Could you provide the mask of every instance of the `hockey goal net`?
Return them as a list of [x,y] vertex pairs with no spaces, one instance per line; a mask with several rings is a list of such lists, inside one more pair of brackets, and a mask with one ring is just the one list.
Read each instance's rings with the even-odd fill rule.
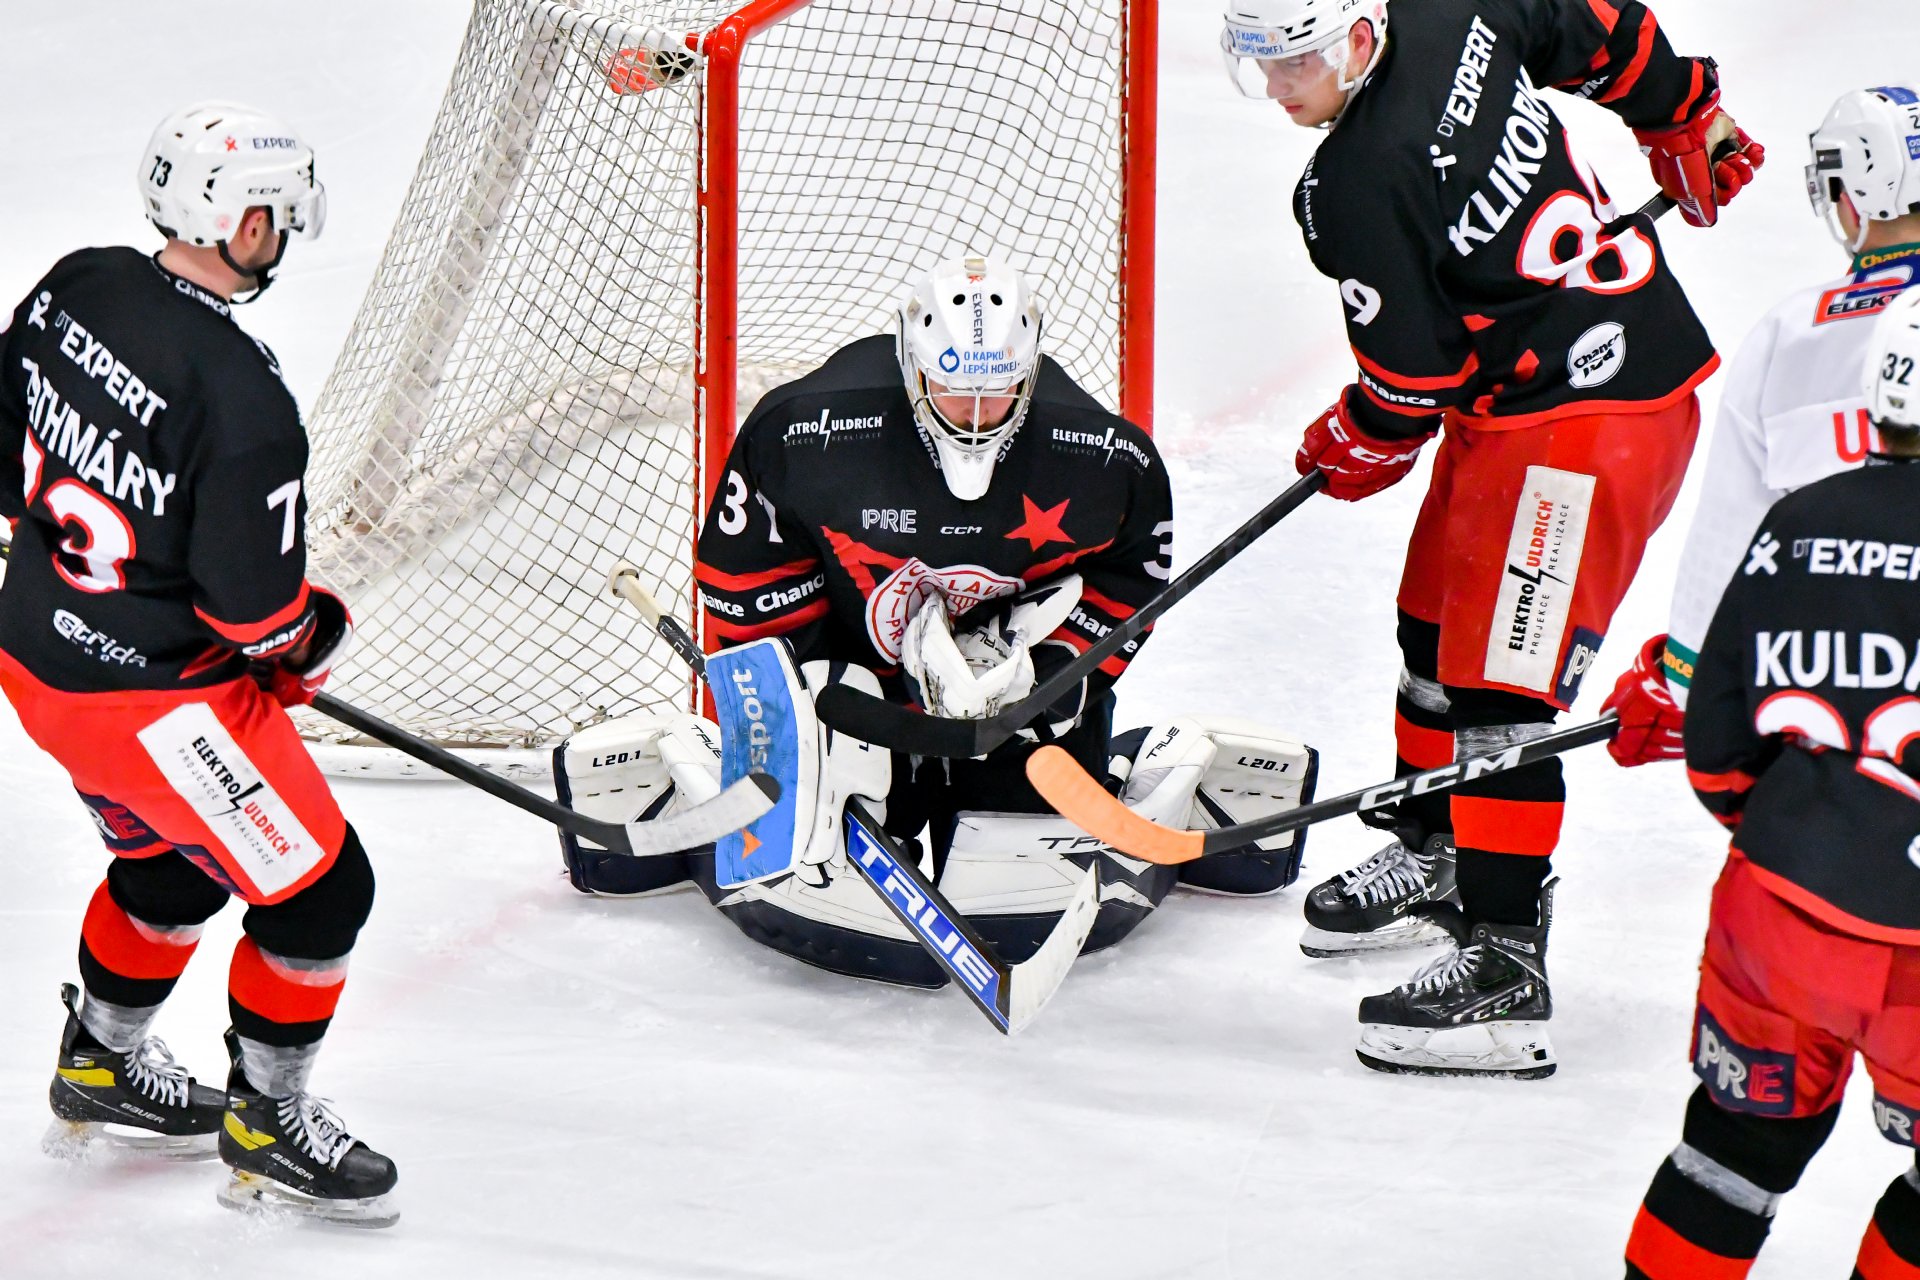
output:
[[[1151,403],[1153,0],[768,0],[748,5],[477,0],[446,97],[373,283],[310,419],[310,573],[354,603],[357,648],[335,681],[341,696],[446,746],[537,748],[604,716],[690,703],[688,673],[605,594],[605,574],[617,556],[638,563],[667,607],[693,623],[692,538],[738,422],[761,392],[806,370],[846,341],[891,328],[891,306],[916,268],[968,248],[999,251],[1031,274],[1048,309],[1048,351],[1103,401],[1145,424]],[[322,739],[337,729],[314,717],[302,727]]]

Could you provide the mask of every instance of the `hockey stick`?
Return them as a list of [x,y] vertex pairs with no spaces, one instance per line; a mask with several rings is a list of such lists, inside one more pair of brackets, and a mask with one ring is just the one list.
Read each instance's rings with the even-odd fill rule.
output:
[[621,824],[588,817],[495,774],[333,696],[319,692],[312,701],[314,709],[433,768],[602,847],[606,852],[637,857],[683,853],[748,825],[769,811],[780,797],[778,781],[756,772],[735,782],[710,801],[669,816]]
[[[849,799],[844,819],[848,859],[888,908],[997,1029],[1010,1036],[1031,1022],[1062,982],[1077,957],[1098,914],[1100,883],[1097,858],[1088,868],[1062,916],[1032,956],[1012,966],[1000,961],[985,941],[857,799]],[[678,619],[666,614],[642,583],[637,568],[622,560],[609,576],[609,590],[636,610],[651,628],[702,678],[706,677],[706,657]]]
[[980,719],[954,719],[929,715],[842,685],[830,685],[817,698],[816,709],[822,722],[857,739],[918,756],[965,758],[985,755],[1007,741],[1097,669],[1101,663],[1135,641],[1156,620],[1325,485],[1326,475],[1316,470],[1292,485],[1186,570],[1134,614],[1020,700],[996,714]]
[[[749,774],[704,804],[666,817],[621,824],[591,818],[516,784],[329,694],[317,693],[312,704],[317,711],[419,761],[601,847],[607,853],[635,856],[655,856],[685,852],[753,823],[777,804],[781,790],[776,780],[762,773]],[[0,532],[0,561],[10,558],[10,540]]]
[[1141,817],[1112,796],[1064,750],[1046,745],[1027,760],[1028,780],[1057,811],[1092,836],[1124,854],[1161,865],[1177,865],[1209,855],[1232,851],[1258,840],[1340,816],[1382,809],[1403,798],[1444,793],[1466,782],[1528,765],[1615,736],[1618,718],[1611,715],[1485,755],[1470,758],[1249,822],[1206,831],[1171,828]]

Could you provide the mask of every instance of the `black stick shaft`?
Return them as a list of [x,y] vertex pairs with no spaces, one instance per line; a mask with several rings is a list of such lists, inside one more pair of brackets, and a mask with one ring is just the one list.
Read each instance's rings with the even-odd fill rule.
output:
[[587,838],[616,854],[633,852],[626,830],[617,824],[592,819],[488,771],[443,748],[419,738],[359,708],[321,692],[313,700],[313,708],[379,742],[565,830]]

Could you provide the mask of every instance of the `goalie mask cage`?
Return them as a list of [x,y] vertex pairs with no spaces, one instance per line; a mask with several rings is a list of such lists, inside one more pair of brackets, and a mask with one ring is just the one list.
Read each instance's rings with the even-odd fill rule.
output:
[[[743,8],[693,1],[576,6],[550,0],[477,0],[446,97],[371,287],[310,419],[309,574],[353,603],[359,636],[335,683],[343,697],[444,746],[538,748],[605,716],[692,705],[686,669],[605,591],[613,560],[633,560],[668,610],[694,624],[693,538],[738,424],[760,393],[811,368],[844,343],[894,327],[892,307],[919,268],[968,249],[999,252],[1029,274],[1047,312],[1046,350],[1103,402],[1145,426],[1150,413],[1155,0],[763,0]],[[339,730],[308,716],[309,737]]]

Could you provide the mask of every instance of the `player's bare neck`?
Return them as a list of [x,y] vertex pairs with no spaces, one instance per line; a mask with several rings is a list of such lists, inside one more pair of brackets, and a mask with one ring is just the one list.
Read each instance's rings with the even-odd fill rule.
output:
[[1864,254],[1895,247],[1920,244],[1920,213],[1889,220],[1868,222],[1866,230],[1866,235],[1858,253]]
[[205,248],[189,245],[179,240],[170,240],[157,256],[160,266],[229,302],[236,293],[253,286],[251,279],[241,277],[225,264],[216,248]]

